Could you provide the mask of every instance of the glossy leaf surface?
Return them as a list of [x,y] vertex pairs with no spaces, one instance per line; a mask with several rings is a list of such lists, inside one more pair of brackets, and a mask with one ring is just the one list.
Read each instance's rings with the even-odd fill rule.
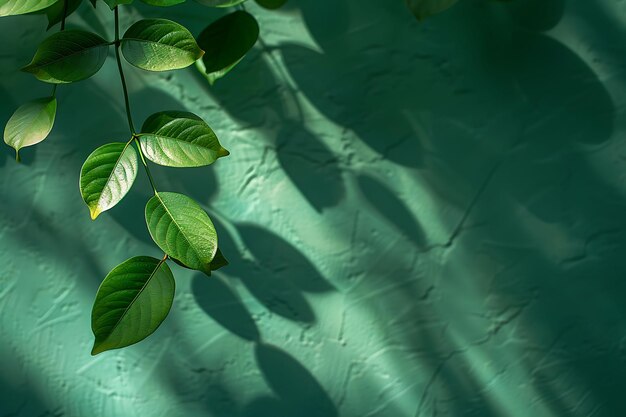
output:
[[32,101],[21,106],[16,110],[7,123],[4,132],[4,142],[16,150],[17,159],[19,160],[19,150],[24,147],[31,146],[44,140],[48,135],[54,124],[57,106],[57,101],[53,96]]
[[108,43],[98,35],[83,30],[68,30],[51,35],[40,44],[31,63],[22,69],[24,71],[32,73],[41,81],[52,83],[68,83],[82,80],[91,77],[102,67],[107,57]]
[[123,36],[121,47],[122,52],[126,60],[134,66],[151,71],[163,71],[183,68],[192,64],[204,54],[197,44],[193,36],[186,28],[175,22],[164,19],[145,19],[137,22],[130,27]]
[[205,53],[202,58],[203,70],[208,80],[212,83],[225,75],[236,65],[255,44],[259,35],[259,26],[255,18],[250,14],[244,11],[236,11],[217,20],[202,31],[198,38],[198,43]]
[[80,177],[80,193],[90,211],[91,218],[95,219],[101,213],[115,206],[128,193],[136,178],[138,166],[137,152],[130,144],[122,143],[110,143],[97,148],[93,153],[89,155],[82,167]]
[[175,282],[170,269],[164,261],[149,257],[142,256],[132,258],[115,267],[105,278],[98,291],[92,312],[92,329],[95,339],[92,355],[113,349],[121,348],[139,342],[154,332],[169,313],[175,293]]
[[454,5],[459,0],[406,0],[406,2],[410,10],[411,10],[418,20],[422,20],[430,16],[440,13]]
[[165,253],[179,261],[187,267],[210,274],[212,262],[216,254],[217,248],[217,237],[215,229],[206,212],[193,200],[185,195],[168,192],[160,192],[148,201],[145,210],[146,221],[150,234],[155,242]]
[[17,15],[29,13],[44,9],[54,4],[60,0],[0,0],[0,17],[4,16]]
[[148,159],[160,165],[175,167],[194,167],[208,165],[212,163],[220,157],[228,155],[228,151],[223,148],[211,128],[199,117],[191,113],[176,111],[167,111],[154,114],[147,119],[142,128],[142,132],[139,137],[143,152]]

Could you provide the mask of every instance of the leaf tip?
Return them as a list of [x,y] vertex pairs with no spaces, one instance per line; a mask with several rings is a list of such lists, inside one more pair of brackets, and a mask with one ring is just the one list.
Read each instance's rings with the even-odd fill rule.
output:
[[100,353],[104,352],[106,349],[102,347],[102,344],[98,344],[97,342],[94,342],[94,345],[91,351],[91,355],[94,356],[98,355]]
[[20,71],[29,73],[33,73],[32,64],[33,63],[29,63],[29,64],[20,68]]
[[222,146],[218,152],[218,158],[221,157],[225,157],[231,154],[230,153],[230,152],[224,148]]
[[96,219],[101,213],[101,211],[97,208],[89,207],[91,220],[96,220]]

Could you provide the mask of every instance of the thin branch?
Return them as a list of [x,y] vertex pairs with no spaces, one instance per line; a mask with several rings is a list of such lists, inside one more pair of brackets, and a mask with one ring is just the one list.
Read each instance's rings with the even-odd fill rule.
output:
[[137,147],[140,158],[145,170],[154,193],[157,194],[157,190],[152,176],[142,150],[141,145],[137,136],[133,136],[135,143]]
[[123,70],[120,53],[120,42],[119,19],[118,5],[114,9],[115,33],[115,39],[114,43],[115,47],[116,59],[121,81],[124,96],[126,113],[129,127],[131,134],[131,138],[135,143],[141,160],[154,193],[157,194],[157,190],[152,176],[145,158],[133,123],[128,92],[127,86]]
[[131,113],[130,104],[126,82],[122,66],[120,51],[119,20],[118,6],[114,7],[115,29],[115,47],[116,59],[121,81],[124,95],[126,113],[129,126],[132,135],[136,134],[133,123]]
[[[65,26],[68,9],[68,6],[69,0],[62,0],[63,2],[63,11],[60,29],[60,33],[61,32],[65,30]],[[54,84],[52,90],[51,96],[56,98],[56,93],[58,85],[59,84]]]
[[63,13],[61,23],[60,31],[62,31],[65,29],[66,19],[68,11],[68,6],[69,0],[63,0]]

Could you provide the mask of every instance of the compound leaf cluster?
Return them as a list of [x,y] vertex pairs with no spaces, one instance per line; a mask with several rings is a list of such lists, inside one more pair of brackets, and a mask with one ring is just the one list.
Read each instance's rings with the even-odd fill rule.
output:
[[[21,69],[39,80],[53,85],[51,96],[32,100],[20,106],[10,118],[4,132],[5,143],[15,149],[17,161],[21,149],[42,142],[53,129],[57,108],[57,86],[78,82],[96,75],[110,55],[110,49],[114,48],[125,102],[130,131],[127,138],[99,146],[86,158],[79,175],[80,193],[93,220],[113,208],[131,191],[141,165],[145,170],[155,195],[146,202],[145,221],[151,237],[164,254],[162,259],[143,256],[132,257],[115,267],[104,279],[97,293],[92,312],[92,328],[95,338],[92,354],[125,347],[143,340],[157,329],[170,310],[175,292],[175,280],[167,261],[208,274],[228,264],[218,245],[217,233],[207,212],[191,198],[179,193],[157,191],[148,163],[177,168],[208,166],[229,154],[207,122],[197,115],[180,110],[166,110],[148,116],[139,132],[135,131],[122,60],[141,70],[152,71],[167,71],[183,69],[195,63],[211,83],[224,76],[254,47],[259,35],[259,25],[252,15],[242,10],[233,11],[210,24],[197,38],[186,28],[175,21],[159,18],[143,19],[133,23],[120,37],[119,8],[132,4],[133,0],[89,0],[93,8],[103,3],[114,12],[115,38],[110,40],[88,30],[76,29],[65,30],[66,19],[83,4],[83,0],[0,0],[0,16],[27,14],[46,14],[49,29],[60,22],[61,30],[48,36],[38,46],[31,61]],[[229,7],[240,4],[245,0],[195,0],[201,4],[212,7]],[[186,0],[140,0],[146,4],[159,7],[174,6]]]

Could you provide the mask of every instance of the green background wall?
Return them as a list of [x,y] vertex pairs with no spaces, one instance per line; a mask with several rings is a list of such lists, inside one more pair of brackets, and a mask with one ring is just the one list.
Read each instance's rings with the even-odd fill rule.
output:
[[[16,164],[8,146],[0,155],[0,416],[218,417],[626,416],[626,329],[626,2],[618,0],[516,0],[510,3],[466,0],[442,15],[418,24],[400,1],[293,0],[278,13],[247,5],[262,25],[262,42],[230,75],[211,88],[194,69],[171,73],[148,73],[126,66],[136,124],[160,109],[187,109],[207,119],[231,154],[209,168],[153,170],[161,190],[185,192],[203,204],[217,224],[220,245],[232,264],[210,278],[174,266],[178,290],[171,316],[151,338],[130,348],[91,357],[90,311],[98,284],[112,267],[133,255],[159,255],[144,226],[143,207],[151,193],[144,174],[121,205],[92,222],[78,192],[78,174],[85,157],[101,143],[127,140],[122,95],[113,58],[89,81],[60,87],[57,125],[46,143],[23,151],[23,164]],[[28,62],[45,33],[44,17],[31,16],[0,19],[0,119],[3,124],[20,103],[49,93],[49,87],[16,70]],[[180,21],[196,34],[223,12],[190,3],[172,8],[123,7],[123,28],[143,16],[161,16]],[[101,3],[95,12],[85,3],[69,23],[112,38],[112,15]]]

